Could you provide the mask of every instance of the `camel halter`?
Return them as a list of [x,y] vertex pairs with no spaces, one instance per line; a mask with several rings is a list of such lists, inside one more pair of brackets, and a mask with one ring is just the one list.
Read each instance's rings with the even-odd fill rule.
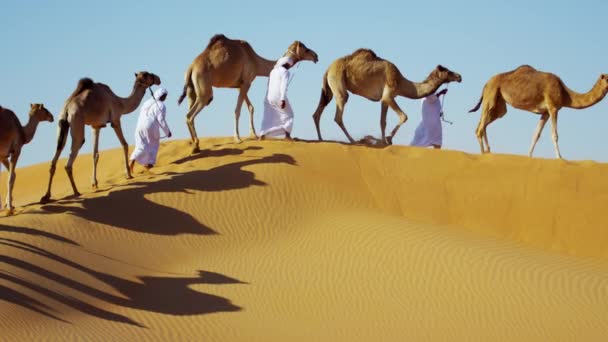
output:
[[[451,125],[454,123],[445,119],[444,110],[444,104],[447,93],[443,95],[441,102],[441,108],[440,117],[442,122],[445,122]],[[448,89],[449,85],[449,83],[446,83],[446,90]]]

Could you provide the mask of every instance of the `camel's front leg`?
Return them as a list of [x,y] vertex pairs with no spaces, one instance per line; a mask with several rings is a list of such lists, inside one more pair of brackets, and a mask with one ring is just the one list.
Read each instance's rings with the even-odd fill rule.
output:
[[336,93],[336,111],[334,121],[337,123],[351,143],[352,143],[356,142],[354,140],[348,132],[344,124],[343,123],[343,118],[344,108],[346,103],[348,99],[348,94],[340,96],[339,97]]
[[392,145],[392,141],[395,135],[401,126],[402,125],[406,122],[408,118],[407,116],[401,109],[395,101],[394,98],[390,98],[386,101],[391,108],[393,110],[397,113],[399,117],[399,121],[391,133],[390,137],[387,138],[387,142]]
[[98,188],[98,184],[96,170],[99,158],[99,154],[98,149],[99,140],[100,128],[93,127],[92,131],[93,137],[93,160],[92,181],[92,186],[93,190]]
[[123,133],[121,126],[120,120],[119,120],[112,123],[112,126],[118,138],[120,143],[123,148],[124,161],[125,165],[126,178],[128,179],[132,179],[133,178],[131,174],[129,166],[128,153],[128,145]]
[[[8,187],[8,192],[6,202],[6,207],[8,211],[7,214],[9,216],[14,214],[14,209],[12,201],[12,195],[14,184],[16,177],[15,169],[20,153],[21,152],[17,150],[11,155],[10,162],[7,168],[9,170]],[[7,166],[5,163],[5,167]]]
[[541,133],[549,117],[550,116],[546,114],[542,114],[538,124],[537,129],[533,137],[532,143],[530,148],[529,151],[529,157],[533,157],[532,156],[535,146],[541,135]]
[[66,164],[65,169],[70,181],[73,191],[74,196],[79,196],[81,195],[77,189],[73,176],[73,164],[78,154],[80,149],[84,144],[85,141],[84,136],[84,122],[83,124],[71,125],[71,139],[72,137],[71,151],[68,160]]
[[248,110],[250,114],[250,137],[253,139],[257,139],[258,137],[256,133],[254,121],[254,108],[247,94],[245,94],[245,98],[244,98],[248,108]]

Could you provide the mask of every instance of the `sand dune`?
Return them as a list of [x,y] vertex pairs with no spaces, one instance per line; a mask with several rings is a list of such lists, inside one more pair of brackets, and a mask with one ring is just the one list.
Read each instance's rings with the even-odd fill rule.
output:
[[[233,144],[229,138],[204,139],[200,155],[190,156],[186,141],[163,143],[158,167],[150,174],[139,173],[133,180],[124,180],[120,151],[102,151],[99,168],[100,191],[90,191],[91,156],[80,156],[75,165],[75,178],[84,196],[69,199],[71,191],[63,170],[58,170],[52,196],[58,200],[46,205],[36,204],[46,188],[48,164],[20,168],[15,189],[16,216],[0,218],[0,339],[11,341],[39,339],[134,340],[305,341],[474,341],[608,341],[608,164],[535,159],[503,155],[481,155],[403,147],[372,148],[340,144],[272,141]],[[6,174],[0,176],[0,191],[4,197]]]

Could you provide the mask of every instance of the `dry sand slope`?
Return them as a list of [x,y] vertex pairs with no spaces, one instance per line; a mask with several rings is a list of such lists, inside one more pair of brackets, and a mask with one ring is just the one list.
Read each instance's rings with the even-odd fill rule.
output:
[[[125,181],[119,150],[103,151],[99,165],[100,191],[90,191],[91,156],[80,156],[75,166],[76,179],[84,195],[76,199],[64,198],[71,193],[64,171],[58,169],[53,197],[63,199],[43,206],[34,204],[45,191],[48,164],[19,169],[15,195],[19,215],[0,219],[0,338],[11,341],[39,339],[134,340],[305,341],[500,341],[607,341],[608,333],[608,165],[589,162],[572,162],[499,155],[477,155],[394,146],[382,149],[338,144],[272,141],[232,144],[230,139],[206,139],[202,154],[188,157],[189,146],[184,140],[162,144],[159,166],[152,175],[139,174],[134,180]],[[4,197],[6,174],[2,174],[0,191]]]

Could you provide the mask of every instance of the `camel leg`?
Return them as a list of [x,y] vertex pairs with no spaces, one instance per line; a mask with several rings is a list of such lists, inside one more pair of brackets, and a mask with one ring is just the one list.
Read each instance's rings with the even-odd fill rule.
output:
[[126,177],[127,179],[131,179],[133,178],[130,171],[128,156],[128,144],[123,134],[120,121],[112,122],[112,126],[123,148],[123,152],[125,165]]
[[387,142],[392,145],[392,140],[399,129],[407,120],[408,118],[407,116],[401,109],[395,101],[394,98],[390,98],[386,101],[391,108],[391,109],[397,113],[399,117],[399,121],[391,133],[390,137],[387,138]]
[[239,124],[240,114],[244,100],[247,94],[248,89],[249,91],[250,84],[246,83],[243,83],[240,88],[236,106],[235,111],[235,134],[234,138],[236,143],[240,143],[242,141],[240,137],[239,128]]
[[348,99],[348,94],[340,96],[336,96],[336,110],[335,117],[334,121],[337,123],[351,143],[355,142],[348,132],[344,124],[343,123],[343,114],[345,105]]
[[41,198],[40,203],[45,204],[50,200],[51,194],[51,189],[52,183],[56,168],[56,165],[60,155],[64,148],[67,140],[67,134],[69,127],[69,123],[65,120],[60,120],[58,126],[57,140],[57,145],[55,154],[51,162],[51,165],[49,171],[49,178],[47,190],[46,194]]
[[313,115],[313,119],[317,133],[318,137],[318,140],[322,141],[323,140],[321,135],[320,126],[320,121],[322,114],[324,110],[331,100],[332,96],[331,91],[328,98],[327,99],[323,93],[321,95],[321,99],[316,110]]
[[529,151],[529,157],[532,157],[535,146],[541,135],[541,133],[549,117],[550,116],[546,114],[542,114],[539,121],[536,131],[533,137],[531,145]]
[[71,139],[72,137],[71,151],[67,162],[65,168],[67,174],[71,184],[73,191],[74,196],[79,196],[81,195],[78,191],[74,180],[72,171],[74,162],[78,154],[80,149],[84,143],[84,124],[80,125],[71,125]]
[[558,142],[557,121],[558,113],[555,109],[554,111],[550,112],[551,122],[552,133],[552,137],[556,154],[557,159],[562,159],[562,157],[559,149]]
[[11,154],[9,165],[5,165],[9,171],[8,184],[8,192],[6,201],[7,215],[13,215],[14,211],[12,200],[12,195],[14,184],[16,177],[15,168],[21,151],[17,150]]
[[250,137],[253,139],[257,139],[258,137],[256,133],[254,121],[254,108],[247,94],[246,93],[244,99],[248,108],[248,110],[250,114]]
[[[8,159],[9,158],[6,158],[1,160],[2,165],[4,165],[4,166],[7,171],[7,173],[10,169],[10,165]],[[1,200],[0,202],[0,210],[1,208]],[[8,186],[8,182],[7,180],[7,184]],[[8,191],[8,187],[7,185],[7,189]]]
[[97,190],[98,186],[96,170],[99,158],[98,148],[99,138],[100,128],[94,128],[92,129],[93,137],[93,161],[92,182],[92,188]]
[[387,114],[388,108],[388,104],[387,104],[383,102],[381,104],[381,113],[380,120],[381,134],[382,142],[388,144],[385,133],[386,125]]

